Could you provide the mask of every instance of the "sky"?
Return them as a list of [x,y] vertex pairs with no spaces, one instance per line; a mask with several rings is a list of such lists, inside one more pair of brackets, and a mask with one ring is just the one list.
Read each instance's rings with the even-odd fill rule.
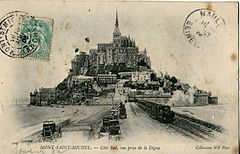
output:
[[[175,76],[182,81],[198,87],[203,90],[212,91],[213,95],[218,96],[227,103],[237,100],[237,66],[238,62],[237,37],[237,4],[231,3],[199,3],[149,2],[72,2],[5,2],[1,2],[0,9],[0,18],[9,12],[17,10],[25,11],[34,16],[48,18],[52,18],[54,22],[52,43],[50,57],[49,61],[34,60],[14,58],[7,57],[4,53],[0,53],[0,88],[1,100],[29,98],[29,92],[41,87],[54,87],[66,77],[71,66],[70,63],[76,54],[74,49],[78,48],[82,51],[87,52],[92,48],[97,48],[97,43],[112,42],[112,33],[114,29],[115,19],[115,12],[118,10],[120,29],[122,35],[129,35],[134,38],[140,50],[147,49],[147,53],[150,57],[152,62],[152,67],[156,72],[161,71],[165,73],[166,71],[171,75]],[[200,42],[201,46],[198,49],[188,42],[183,33],[183,25],[188,15],[194,10],[209,7],[225,20],[225,25],[218,28],[214,34],[208,39],[204,39]],[[84,41],[87,36],[91,42]]]

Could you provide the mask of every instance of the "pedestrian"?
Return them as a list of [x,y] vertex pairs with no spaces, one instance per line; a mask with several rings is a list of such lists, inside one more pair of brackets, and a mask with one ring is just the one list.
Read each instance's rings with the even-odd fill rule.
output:
[[62,136],[62,130],[60,124],[58,130],[59,138],[63,137]]

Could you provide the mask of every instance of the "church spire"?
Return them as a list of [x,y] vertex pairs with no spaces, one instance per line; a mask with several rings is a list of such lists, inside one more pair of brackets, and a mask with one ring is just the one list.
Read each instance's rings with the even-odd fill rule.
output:
[[116,9],[116,17],[115,26],[118,27],[119,26],[118,17],[118,13]]
[[115,26],[113,34],[113,39],[119,39],[121,35],[121,33],[119,27],[118,14],[117,10],[116,13],[116,17]]

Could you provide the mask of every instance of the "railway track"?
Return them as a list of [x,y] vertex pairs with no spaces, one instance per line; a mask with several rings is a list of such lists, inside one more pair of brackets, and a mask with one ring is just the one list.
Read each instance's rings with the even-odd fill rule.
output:
[[[216,139],[216,134],[218,133],[222,133],[224,132],[222,128],[220,126],[216,126],[207,122],[201,121],[203,120],[194,119],[190,117],[177,113],[176,116],[176,120],[171,124],[165,124],[166,130],[171,133],[174,134],[183,136],[191,139],[197,141],[211,141]],[[135,110],[133,111],[137,114],[142,110],[138,105],[137,108],[130,110]],[[130,107],[133,108],[132,104]],[[146,114],[148,113],[144,111]],[[151,116],[148,117],[152,118]]]
[[215,137],[214,130],[203,125],[190,121],[187,119],[182,118],[178,116],[177,115],[175,122],[171,124],[168,124],[167,126],[169,130],[179,134],[179,133],[183,135],[184,136],[191,138],[194,140],[198,141],[199,140],[205,140],[210,141],[214,139],[215,139]]

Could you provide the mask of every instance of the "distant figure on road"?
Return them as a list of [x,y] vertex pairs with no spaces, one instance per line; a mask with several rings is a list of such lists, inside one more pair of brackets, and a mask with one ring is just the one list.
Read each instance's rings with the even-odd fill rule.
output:
[[63,137],[62,136],[62,129],[60,125],[59,126],[58,130],[59,138]]

